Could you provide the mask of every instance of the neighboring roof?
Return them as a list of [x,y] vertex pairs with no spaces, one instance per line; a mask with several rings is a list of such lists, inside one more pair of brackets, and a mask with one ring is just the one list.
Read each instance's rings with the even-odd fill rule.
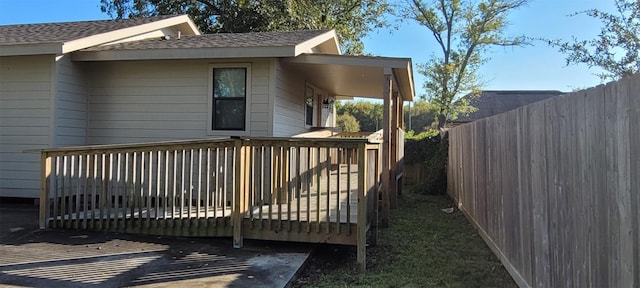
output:
[[[147,59],[174,59],[197,58],[231,58],[254,57],[294,57],[304,53],[318,53],[339,54],[340,52],[335,31],[331,30],[302,30],[300,31],[266,32],[240,33],[222,33],[191,36],[172,37],[164,38],[159,37],[155,38],[100,46],[96,46],[81,50],[73,56],[75,61],[101,61]],[[153,53],[148,52],[153,49]]]
[[522,106],[563,94],[563,92],[555,90],[504,90],[500,91],[482,91],[480,96],[474,97],[470,94],[464,97],[471,98],[470,105],[478,109],[468,115],[459,115],[459,117],[451,122],[454,123],[463,123],[470,122],[509,111]]
[[167,15],[144,18],[70,22],[8,25],[0,26],[0,56],[40,54],[60,54],[133,37],[165,28],[174,27],[186,35],[196,35],[200,34],[195,25],[187,15]]

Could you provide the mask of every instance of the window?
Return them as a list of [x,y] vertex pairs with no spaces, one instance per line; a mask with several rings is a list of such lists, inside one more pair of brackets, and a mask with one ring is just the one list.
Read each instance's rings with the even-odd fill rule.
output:
[[233,131],[246,131],[248,120],[248,108],[247,106],[249,94],[249,79],[248,75],[250,75],[249,65],[225,65],[213,65],[211,69],[212,84],[210,89],[211,97],[211,114],[210,118],[211,124],[210,129],[216,131],[227,131],[233,134]]
[[314,97],[314,89],[311,87],[307,86],[306,88],[305,95],[305,125],[308,126],[313,126],[314,124],[314,102],[315,104]]

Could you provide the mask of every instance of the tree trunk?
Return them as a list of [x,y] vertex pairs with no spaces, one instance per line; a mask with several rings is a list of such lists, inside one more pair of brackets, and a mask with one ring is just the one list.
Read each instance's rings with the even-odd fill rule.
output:
[[441,114],[437,116],[438,123],[437,127],[439,131],[440,130],[445,126],[446,122],[446,116],[445,114]]

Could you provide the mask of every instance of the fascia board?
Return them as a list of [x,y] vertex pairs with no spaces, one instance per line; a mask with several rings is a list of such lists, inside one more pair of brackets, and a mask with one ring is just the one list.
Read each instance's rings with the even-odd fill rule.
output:
[[325,54],[333,54],[340,55],[341,53],[335,30],[331,30],[324,33],[313,38],[303,42],[296,45],[296,52],[295,56],[307,53],[312,53],[314,52],[313,48],[317,47],[322,44],[329,41],[331,43],[329,51],[319,51]]
[[62,54],[62,43],[41,43],[37,44],[28,44],[10,45],[0,46],[0,56],[11,56],[32,55],[36,55],[51,54],[58,55]]
[[406,69],[411,62],[410,58],[373,57],[363,56],[330,55],[323,54],[303,54],[293,58],[289,58],[282,60],[291,63],[338,65],[369,67],[393,68],[400,69]]
[[116,50],[94,51],[79,51],[72,54],[72,61],[110,61],[133,60],[159,60],[182,59],[204,59],[227,58],[259,58],[282,57],[292,57],[294,53],[294,47],[230,47],[228,48],[192,48],[170,49],[153,49],[131,50]]
[[200,35],[199,31],[191,19],[186,14],[174,17],[135,26],[90,36],[70,41],[64,43],[62,49],[62,53],[68,53],[86,48],[127,38],[157,30],[183,24],[187,24],[191,31],[180,31],[186,35]]

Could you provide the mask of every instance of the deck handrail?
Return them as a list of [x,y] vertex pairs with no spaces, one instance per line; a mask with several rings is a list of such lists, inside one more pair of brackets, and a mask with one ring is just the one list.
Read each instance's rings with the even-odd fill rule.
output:
[[41,151],[42,174],[40,227],[112,230],[124,232],[189,236],[233,236],[234,247],[241,247],[243,237],[273,240],[325,242],[358,245],[358,263],[364,268],[367,230],[377,228],[377,211],[381,166],[380,144],[363,139],[252,137],[231,137],[214,139],[170,141],[146,143],[102,145],[45,149]]

